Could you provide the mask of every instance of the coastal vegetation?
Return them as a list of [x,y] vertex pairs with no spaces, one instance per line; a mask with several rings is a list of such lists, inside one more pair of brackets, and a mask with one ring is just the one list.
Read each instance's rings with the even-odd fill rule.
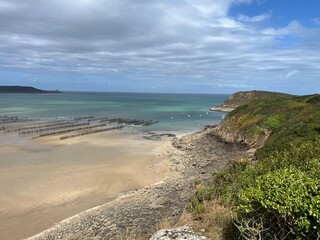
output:
[[243,91],[237,92],[232,95],[226,100],[221,104],[230,107],[238,107],[242,105],[250,102],[253,100],[268,100],[278,98],[289,98],[293,96],[293,95],[283,93],[266,91],[260,91],[255,90],[251,91]]
[[[286,95],[264,99],[253,99],[230,112],[218,127],[220,135],[225,137],[226,142],[236,142],[248,145],[256,151],[252,158],[243,158],[229,164],[229,167],[224,170],[213,173],[212,177],[208,184],[202,186],[199,182],[195,183],[197,191],[195,195],[190,197],[187,209],[193,216],[194,221],[200,226],[206,230],[209,236],[215,235],[207,222],[220,217],[212,208],[205,207],[213,202],[218,203],[229,210],[229,221],[225,222],[220,231],[224,239],[320,239],[320,179],[319,175],[320,161],[320,95],[315,94],[306,96],[290,96]],[[230,132],[235,132],[230,138]]]
[[[287,149],[292,144],[299,145],[308,140],[314,140],[319,136],[320,130],[320,95],[316,94],[314,95],[273,98],[268,100],[254,100],[246,104],[242,105],[227,115],[221,126],[228,126],[229,131],[237,132],[241,136],[243,140],[250,143],[252,142],[252,146],[258,147],[255,156],[259,159],[264,159],[268,157],[270,153],[279,150]],[[262,136],[265,141],[259,142],[254,141]],[[268,136],[265,139],[264,135]]]
[[232,95],[221,104],[218,106],[213,107],[209,110],[216,111],[220,111],[229,112],[240,106],[250,102],[254,100],[267,100],[281,98],[289,98],[293,97],[293,95],[276,92],[262,91],[258,91],[255,90],[251,91],[243,91],[237,92]]

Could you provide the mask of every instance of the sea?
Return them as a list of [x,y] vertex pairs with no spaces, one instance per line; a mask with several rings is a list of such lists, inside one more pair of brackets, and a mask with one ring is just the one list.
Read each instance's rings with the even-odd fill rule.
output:
[[90,92],[65,92],[57,94],[0,94],[0,116],[13,116],[46,119],[63,119],[94,116],[97,117],[122,118],[159,121],[157,123],[146,127],[141,127],[140,131],[149,131],[168,132],[176,134],[183,133],[189,133],[201,130],[207,125],[219,123],[224,117],[226,113],[209,111],[210,107],[218,105],[224,101],[229,95],[225,94],[173,94],[151,93],[112,93]]

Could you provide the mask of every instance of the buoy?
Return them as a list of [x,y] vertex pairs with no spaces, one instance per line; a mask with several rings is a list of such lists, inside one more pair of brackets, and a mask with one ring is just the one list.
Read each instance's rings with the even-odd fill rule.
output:
[[173,119],[175,117],[172,116],[169,118]]

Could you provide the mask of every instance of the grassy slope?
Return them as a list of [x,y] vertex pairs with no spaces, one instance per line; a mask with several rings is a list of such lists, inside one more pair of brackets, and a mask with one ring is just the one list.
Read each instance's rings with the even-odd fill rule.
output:
[[239,107],[228,114],[224,121],[233,128],[239,130],[248,138],[254,137],[255,135],[264,134],[264,129],[271,131],[271,134],[263,147],[257,150],[256,155],[259,159],[267,157],[268,152],[281,149],[287,148],[290,143],[300,144],[307,140],[312,140],[319,136],[320,130],[320,95],[316,94],[316,95],[286,97],[269,100],[255,100]]
[[[198,229],[204,229],[208,236],[219,236],[211,239],[234,239],[238,237],[239,231],[234,228],[232,229],[232,220],[226,220],[223,222],[220,221],[222,213],[217,214],[216,207],[208,207],[213,202],[221,202],[225,209],[223,216],[224,219],[236,219],[241,219],[241,214],[236,219],[233,217],[237,211],[230,211],[238,209],[238,198],[241,191],[245,191],[247,187],[253,184],[254,186],[257,176],[266,174],[270,174],[265,176],[272,176],[274,169],[290,168],[293,165],[296,169],[304,169],[304,166],[310,164],[311,161],[316,166],[307,171],[305,170],[306,176],[313,171],[316,173],[315,176],[317,176],[319,169],[316,163],[319,161],[313,162],[315,159],[318,159],[320,149],[317,144],[320,142],[320,95],[318,94],[308,96],[284,96],[283,98],[280,94],[278,99],[273,97],[268,100],[253,100],[235,109],[235,110],[229,113],[221,124],[228,124],[228,127],[239,131],[248,138],[254,138],[256,134],[264,134],[266,129],[270,134],[264,145],[265,145],[257,150],[256,154],[259,162],[252,165],[244,159],[244,163],[241,159],[225,170],[214,174],[209,186],[204,186],[199,189],[196,195],[190,197],[188,207],[193,217],[191,223],[188,224],[196,226],[198,225]],[[313,148],[305,148],[304,143],[308,141],[315,144]],[[219,229],[214,229],[211,227],[212,223],[219,226]],[[291,142],[296,146],[304,144],[301,148],[292,147]],[[291,198],[287,198],[286,201],[290,202]],[[270,226],[271,236],[273,234]],[[277,160],[274,160],[274,156]],[[286,224],[285,220],[283,223]]]
[[293,95],[275,92],[261,91],[242,91],[236,93],[232,95],[219,106],[232,107],[238,107],[249,102],[253,100],[266,99],[266,100],[270,99],[285,98],[289,98],[293,96]]

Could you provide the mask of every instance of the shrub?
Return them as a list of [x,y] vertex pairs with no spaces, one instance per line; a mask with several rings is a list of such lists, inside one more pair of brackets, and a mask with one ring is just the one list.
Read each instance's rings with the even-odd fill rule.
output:
[[210,192],[214,197],[218,197],[219,198],[226,204],[231,204],[235,201],[238,189],[239,189],[238,182],[239,177],[250,164],[250,161],[247,159],[239,159],[239,160],[232,163],[225,170],[213,173],[211,181],[209,182],[209,186],[211,190]]
[[287,167],[292,166],[299,168],[305,168],[309,162],[316,160],[320,160],[320,138],[315,139],[317,140],[312,141],[308,141],[299,146],[294,145],[290,144],[288,148],[280,151],[274,151],[269,154],[268,158],[259,161],[254,170],[259,174],[263,174],[269,171],[273,171],[279,169]]
[[197,191],[196,194],[189,197],[189,202],[187,206],[187,210],[192,213],[201,213],[203,210],[202,202],[203,204],[203,202],[211,199],[213,195],[212,190],[212,188],[208,187],[204,187],[197,185],[196,186]]
[[251,235],[251,240],[260,237],[264,239],[274,238],[279,239],[294,239],[298,238],[309,239],[315,239],[320,236],[320,191],[319,180],[309,177],[307,173],[295,168],[286,168],[274,171],[258,177],[254,185],[240,191],[238,207],[240,220],[238,224],[239,228],[243,235],[247,237]]
[[189,212],[197,214],[201,213],[203,210],[203,206],[202,206],[200,201],[196,195],[191,195],[188,200],[189,201],[187,206],[186,209]]
[[271,116],[265,119],[267,120],[264,121],[264,125],[267,129],[272,130],[276,129],[285,119],[285,118],[284,114],[278,114]]
[[202,180],[199,179],[195,180],[194,184],[195,186],[200,185],[201,185],[201,181]]

